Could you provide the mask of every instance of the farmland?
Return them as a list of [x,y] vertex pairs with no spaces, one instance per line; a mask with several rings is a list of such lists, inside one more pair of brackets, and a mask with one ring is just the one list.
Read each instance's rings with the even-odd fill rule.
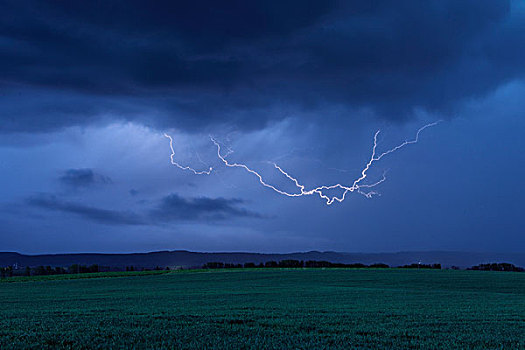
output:
[[0,348],[119,348],[123,347],[150,348],[313,348],[525,348],[525,273],[438,270],[368,269],[231,269],[210,271],[199,270],[141,274],[98,274],[81,278],[22,278],[0,283]]

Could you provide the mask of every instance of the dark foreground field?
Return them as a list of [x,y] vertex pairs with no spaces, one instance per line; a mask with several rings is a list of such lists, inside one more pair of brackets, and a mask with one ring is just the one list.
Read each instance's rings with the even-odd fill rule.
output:
[[312,269],[284,270],[249,270],[189,271],[150,275],[64,280],[41,280],[0,284],[0,348],[130,348],[309,348],[313,349],[332,348],[525,348],[525,273],[515,273],[467,271]]

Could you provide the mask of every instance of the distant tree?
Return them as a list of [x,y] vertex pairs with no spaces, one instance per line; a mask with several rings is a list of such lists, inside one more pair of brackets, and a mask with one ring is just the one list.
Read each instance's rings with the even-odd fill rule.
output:
[[99,266],[98,264],[94,264],[88,267],[88,272],[93,273],[99,272],[100,271]]
[[26,266],[25,269],[25,276],[31,276],[31,268],[28,266]]
[[300,268],[304,267],[304,263],[303,261],[295,260],[283,260],[278,263],[279,268],[280,267],[287,268]]
[[80,266],[77,264],[72,264],[68,269],[68,273],[72,274],[76,274],[80,273]]
[[278,267],[278,263],[274,261],[267,261],[269,262],[265,262],[264,266],[267,268],[273,268]]
[[35,275],[40,276],[40,275],[44,275],[46,274],[46,270],[44,266],[40,265],[41,266],[37,266],[34,272],[35,272]]
[[321,261],[309,260],[311,261],[306,261],[305,266],[305,267],[316,268],[322,268],[331,267],[332,265],[330,262],[326,261]]
[[254,268],[256,267],[255,263],[251,262],[246,262],[248,263],[244,263],[244,268]]

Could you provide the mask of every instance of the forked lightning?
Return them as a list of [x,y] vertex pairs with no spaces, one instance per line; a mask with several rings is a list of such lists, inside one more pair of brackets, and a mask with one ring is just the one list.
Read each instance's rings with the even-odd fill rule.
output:
[[[226,155],[221,155],[221,146],[219,142],[210,136],[211,140],[217,148],[217,157],[228,167],[234,167],[243,169],[257,177],[261,185],[271,189],[277,193],[289,197],[299,197],[313,195],[318,195],[321,199],[325,200],[327,205],[332,205],[335,201],[343,202],[349,192],[355,192],[370,198],[378,193],[372,189],[386,180],[386,176],[384,172],[382,178],[372,183],[363,183],[374,163],[380,160],[384,157],[408,145],[417,143],[421,132],[430,127],[437,125],[439,121],[422,126],[417,131],[413,140],[406,140],[400,144],[388,150],[378,154],[377,151],[379,130],[374,134],[372,152],[370,159],[362,170],[360,176],[349,185],[340,184],[328,185],[323,185],[310,189],[306,190],[306,186],[301,184],[296,178],[292,176],[275,163],[272,164],[281,174],[294,183],[299,192],[290,192],[280,189],[273,185],[266,182],[258,172],[241,163],[232,163],[225,158],[231,153],[230,149]],[[205,174],[209,175],[212,171],[212,167],[205,171],[198,171],[188,166],[183,166],[174,161],[174,157],[173,140],[168,134],[163,134],[170,139],[171,157],[171,163],[183,170],[191,170],[195,175]],[[343,192],[338,196],[330,196],[326,193],[331,190],[339,190]]]

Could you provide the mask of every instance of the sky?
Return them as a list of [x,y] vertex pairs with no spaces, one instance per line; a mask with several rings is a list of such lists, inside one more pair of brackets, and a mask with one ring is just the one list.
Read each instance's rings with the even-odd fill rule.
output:
[[[108,252],[142,252],[164,250],[279,252],[308,251],[372,252],[425,251],[523,252],[525,248],[524,190],[525,152],[525,4],[521,1],[488,0],[308,1],[106,1],[102,2],[0,1],[0,250],[27,253]],[[330,205],[317,195],[288,197],[261,185],[257,177],[245,169],[228,167],[219,159],[213,137],[230,163],[241,163],[260,174],[265,182],[291,194],[301,191],[271,164],[275,163],[309,189],[341,183],[351,187],[370,159],[376,130],[378,154],[416,137],[418,128],[437,121],[441,122],[420,132],[418,140],[375,162],[361,185],[371,184],[387,176],[370,198],[355,191]],[[171,146],[165,132],[173,138],[173,161],[200,171],[213,168],[210,174],[198,175],[170,164]],[[324,192],[328,196],[341,198],[340,188]]]

